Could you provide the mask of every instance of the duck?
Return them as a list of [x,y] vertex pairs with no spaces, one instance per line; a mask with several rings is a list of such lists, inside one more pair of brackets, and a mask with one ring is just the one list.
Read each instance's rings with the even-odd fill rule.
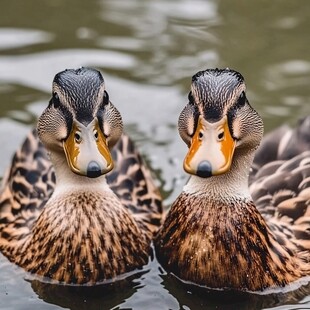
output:
[[[310,268],[310,115],[302,121],[297,131],[285,127],[269,135],[266,142],[259,146],[263,138],[263,120],[246,98],[246,87],[243,75],[235,70],[227,69],[208,69],[200,71],[193,76],[187,104],[179,115],[178,128],[180,136],[189,148],[184,160],[183,168],[190,176],[181,193],[173,203],[162,225],[154,238],[156,256],[162,267],[169,273],[185,283],[214,290],[253,292],[262,292],[266,293],[277,290],[292,290],[301,283],[309,282]],[[303,144],[295,147],[294,142]],[[267,155],[268,151],[273,152],[272,156]]]
[[68,69],[56,74],[52,84],[52,96],[46,108],[38,119],[37,126],[27,137],[13,157],[11,165],[4,177],[0,195],[0,250],[9,260],[43,281],[52,281],[58,283],[82,285],[93,285],[107,281],[113,281],[131,274],[140,269],[148,262],[151,249],[151,239],[161,222],[162,212],[162,199],[151,172],[144,163],[133,142],[123,131],[122,115],[110,101],[102,74],[96,69],[82,67],[77,69]]

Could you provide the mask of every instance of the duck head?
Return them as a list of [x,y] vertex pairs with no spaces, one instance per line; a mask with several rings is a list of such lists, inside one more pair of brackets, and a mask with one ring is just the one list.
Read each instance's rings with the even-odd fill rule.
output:
[[111,171],[113,167],[113,162],[110,150],[121,136],[123,127],[121,115],[110,101],[108,94],[105,89],[104,79],[99,71],[88,68],[81,68],[76,70],[72,69],[66,70],[61,72],[56,75],[53,81],[52,92],[52,97],[48,106],[42,114],[39,119],[37,127],[39,138],[49,152],[63,152],[70,168],[74,173],[92,178],[98,177]]
[[248,150],[253,152],[258,146],[261,140],[263,133],[263,125],[261,117],[258,114],[250,105],[246,97],[246,88],[243,76],[239,73],[233,70],[227,69],[209,69],[204,71],[199,72],[193,76],[191,88],[188,97],[189,102],[181,112],[178,123],[179,134],[189,148],[183,164],[184,170],[190,174],[204,178],[224,174],[229,170],[236,155],[237,150]]

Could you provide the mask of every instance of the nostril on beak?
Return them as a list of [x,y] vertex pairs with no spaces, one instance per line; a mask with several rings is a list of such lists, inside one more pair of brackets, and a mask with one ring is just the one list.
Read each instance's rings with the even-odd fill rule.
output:
[[87,177],[94,178],[98,177],[102,174],[101,171],[100,167],[98,163],[94,161],[92,161],[88,164],[87,171]]
[[212,169],[211,165],[209,161],[205,160],[206,161],[202,161],[198,166],[197,171],[197,175],[204,178],[211,177],[212,175]]

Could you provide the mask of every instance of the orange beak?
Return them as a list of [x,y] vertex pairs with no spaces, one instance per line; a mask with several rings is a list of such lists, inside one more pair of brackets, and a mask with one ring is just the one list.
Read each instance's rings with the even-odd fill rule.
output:
[[73,172],[80,175],[91,177],[97,177],[107,173],[113,169],[113,162],[111,154],[108,147],[107,142],[98,124],[97,118],[86,126],[76,121],[74,123],[70,134],[66,141],[63,142],[63,145],[68,164]]
[[236,142],[231,136],[226,115],[219,121],[215,123],[209,123],[200,116],[198,122],[196,130],[193,136],[191,144],[188,153],[185,158],[183,166],[185,171],[191,174],[200,176],[201,177],[208,177],[225,173],[230,169],[235,148]]

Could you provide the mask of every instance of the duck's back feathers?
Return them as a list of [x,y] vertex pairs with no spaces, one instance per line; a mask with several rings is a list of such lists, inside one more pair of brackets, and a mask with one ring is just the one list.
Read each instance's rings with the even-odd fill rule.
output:
[[152,180],[151,173],[145,166],[141,157],[138,153],[131,139],[124,134],[112,151],[112,156],[115,163],[115,168],[107,176],[107,181],[111,188],[116,194],[124,206],[125,206],[132,212],[133,216],[145,232],[146,229],[149,233],[150,238],[161,223],[162,206],[160,193]]
[[264,165],[270,162],[277,160],[287,160],[292,158],[302,153],[302,152],[310,150],[310,115],[298,121],[300,122],[298,124],[296,127],[292,128],[287,125],[282,126],[265,135],[260,146],[256,152],[253,164],[253,170],[252,174],[255,174],[258,169]]
[[14,155],[11,166],[4,177],[0,194],[0,211],[1,215],[0,228],[0,234],[1,244],[5,241],[10,242],[15,240],[19,240],[28,235],[31,228],[40,213],[40,211],[52,194],[55,186],[55,175],[54,170],[49,160],[45,149],[39,140],[35,129],[27,137],[21,147]]
[[287,161],[282,160],[274,161],[262,167],[255,177],[255,179],[250,186],[250,190],[254,201],[258,209],[268,221],[269,225],[278,238],[279,244],[283,238],[282,234],[288,239],[295,243],[300,250],[310,250],[310,184],[310,151],[307,151]]
[[250,190],[256,206],[266,219],[277,237],[280,244],[283,244],[282,240],[289,240],[293,242],[299,250],[310,250],[310,140],[310,116],[300,120],[298,125],[293,130],[287,126],[283,126],[266,135],[255,157],[252,171],[250,177]]

